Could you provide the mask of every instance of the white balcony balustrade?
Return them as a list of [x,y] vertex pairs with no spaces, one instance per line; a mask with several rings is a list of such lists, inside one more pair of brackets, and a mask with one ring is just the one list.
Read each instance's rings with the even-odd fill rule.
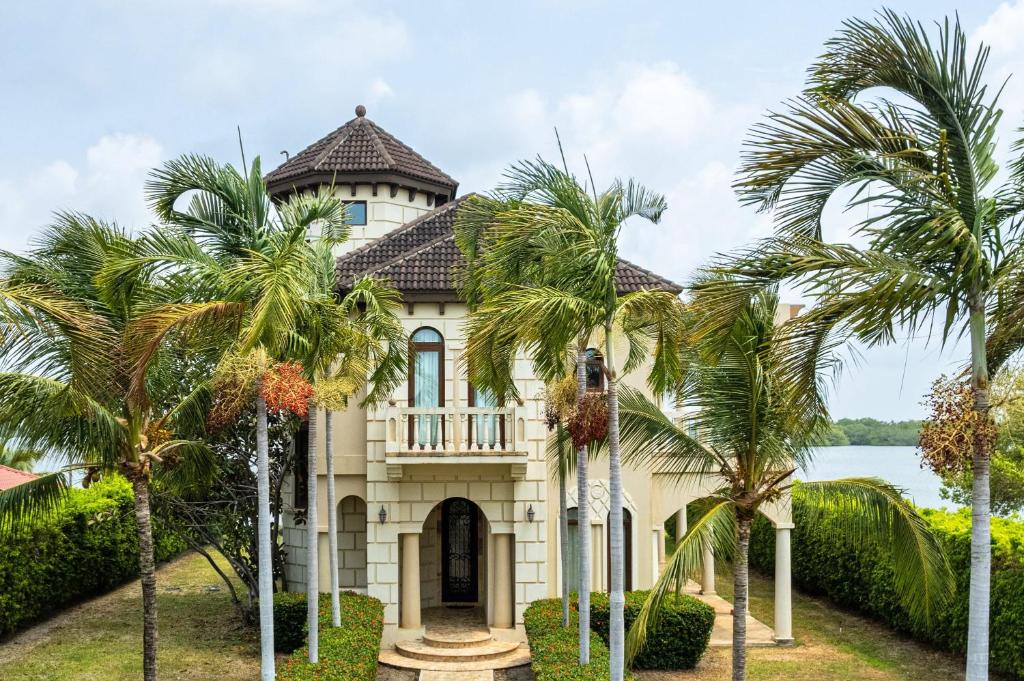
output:
[[386,452],[420,454],[427,456],[474,456],[521,452],[525,451],[525,421],[521,407],[401,407],[392,405],[386,409]]

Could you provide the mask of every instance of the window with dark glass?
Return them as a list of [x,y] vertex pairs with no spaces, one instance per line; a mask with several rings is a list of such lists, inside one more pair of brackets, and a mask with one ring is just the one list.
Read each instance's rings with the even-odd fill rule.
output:
[[586,371],[587,389],[591,391],[600,391],[604,389],[603,360],[603,356],[595,349],[591,348],[586,351]]
[[365,201],[351,201],[346,203],[348,214],[348,224],[358,226],[367,225],[367,205]]

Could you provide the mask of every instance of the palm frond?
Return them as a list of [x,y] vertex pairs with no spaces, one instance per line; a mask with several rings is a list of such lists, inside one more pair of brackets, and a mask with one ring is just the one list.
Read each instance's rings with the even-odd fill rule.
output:
[[680,592],[690,577],[701,566],[704,547],[709,545],[718,553],[730,553],[735,543],[735,532],[736,522],[734,508],[729,501],[717,501],[708,504],[706,512],[695,522],[689,525],[686,535],[681,539],[632,624],[626,636],[626,667],[644,648],[648,635],[657,629],[663,603]]
[[67,473],[57,472],[45,475],[0,492],[0,537],[9,532],[23,522],[30,522],[43,518],[57,510],[67,497],[69,486]]
[[912,616],[931,622],[939,608],[951,595],[954,584],[953,575],[941,545],[916,510],[902,495],[902,490],[878,478],[847,478],[838,480],[802,483],[800,488],[806,499],[808,512],[803,521],[813,528],[824,522],[837,522],[835,529],[852,545],[876,544],[889,550],[893,558],[894,582],[898,597]]

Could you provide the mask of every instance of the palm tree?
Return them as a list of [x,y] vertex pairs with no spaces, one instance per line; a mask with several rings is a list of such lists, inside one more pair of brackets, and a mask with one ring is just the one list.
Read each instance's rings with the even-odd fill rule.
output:
[[[642,649],[649,630],[657,626],[662,601],[675,595],[701,562],[704,546],[710,543],[717,552],[734,555],[733,680],[746,679],[746,619],[748,611],[748,550],[753,519],[764,505],[781,499],[792,487],[791,474],[810,457],[809,446],[830,424],[818,379],[807,382],[802,372],[804,364],[817,367],[819,374],[837,365],[829,344],[808,343],[773,324],[778,298],[772,290],[752,294],[723,331],[703,336],[699,317],[691,331],[700,341],[682,344],[682,359],[686,369],[678,389],[679,404],[690,411],[700,437],[696,439],[637,391],[625,390],[622,400],[623,436],[629,459],[669,477],[682,480],[692,476],[716,476],[718,489],[695,505],[704,512],[681,539],[630,630],[628,644],[630,659]],[[952,588],[952,575],[939,546],[923,520],[895,488],[876,478],[850,478],[800,485],[813,510],[806,522],[814,524],[815,515],[843,511],[839,516],[856,518],[848,530],[851,541],[876,541],[892,550],[899,594],[914,616],[928,616]],[[699,294],[693,305],[700,308]]]
[[[651,342],[656,347],[652,387],[665,382],[673,363],[670,337],[680,304],[674,292],[643,291],[620,297],[616,279],[618,259],[617,239],[624,222],[631,216],[657,222],[665,209],[664,198],[633,182],[615,181],[607,191],[590,193],[573,175],[539,159],[514,165],[506,172],[506,181],[492,197],[473,197],[460,212],[456,227],[456,241],[468,261],[463,290],[472,307],[467,324],[466,360],[475,384],[489,386],[500,398],[514,393],[509,360],[522,350],[532,357],[536,374],[547,382],[565,376],[575,360],[579,404],[586,395],[586,349],[591,337],[602,337],[605,345],[604,371],[607,381],[610,512],[611,591],[610,636],[612,680],[620,681],[624,671],[622,488],[618,432],[616,334],[621,332],[629,343],[628,356],[621,366],[625,372],[639,367]],[[589,541],[585,532],[580,533],[580,664],[589,663]],[[587,527],[587,449],[580,446],[576,463],[580,527]]]
[[[12,333],[5,335],[0,352],[6,371],[0,374],[0,438],[63,460],[67,467],[0,494],[0,526],[49,512],[66,497],[69,471],[86,469],[88,478],[118,472],[130,479],[134,491],[144,615],[143,648],[144,679],[156,680],[156,586],[149,495],[151,477],[163,468],[168,483],[182,489],[208,478],[212,454],[202,441],[181,436],[201,430],[207,391],[202,382],[186,387],[179,352],[165,346],[136,365],[133,324],[163,293],[158,279],[138,275],[117,288],[104,285],[101,274],[111,262],[136,252],[139,244],[120,229],[79,214],[60,214],[27,257],[2,252],[4,288],[35,292],[37,300],[7,297],[6,311],[14,316]],[[131,379],[134,371],[144,378],[136,387]]]
[[397,313],[401,303],[398,292],[389,286],[368,278],[360,279],[340,301],[336,301],[333,247],[338,244],[338,234],[309,243],[309,263],[315,273],[309,303],[314,308],[295,334],[302,347],[303,362],[316,391],[309,404],[308,489],[307,528],[311,534],[307,543],[307,619],[310,663],[317,663],[319,571],[317,549],[317,431],[318,409],[325,409],[329,555],[332,613],[332,627],[341,626],[340,589],[338,582],[336,509],[332,447],[333,443],[331,417],[333,411],[346,409],[350,398],[369,384],[371,388],[361,404],[377,404],[404,380],[407,355],[407,340]]
[[[989,377],[1024,341],[1024,254],[1019,226],[1024,200],[1024,158],[1018,141],[1005,184],[991,188],[998,168],[994,155],[996,127],[1002,113],[996,92],[989,91],[983,79],[989,51],[983,46],[971,53],[959,20],[940,24],[933,39],[921,24],[885,10],[873,20],[850,19],[826,45],[826,51],[812,67],[806,92],[751,129],[736,188],[742,201],[774,214],[778,233],[722,269],[731,280],[711,282],[723,311],[737,306],[749,288],[785,280],[818,299],[818,307],[802,317],[801,332],[811,339],[838,331],[872,345],[894,342],[896,325],[912,334],[939,325],[941,342],[964,335],[970,338],[970,376],[978,422],[989,420]],[[972,542],[967,675],[969,681],[987,679],[990,575],[991,568],[989,472],[990,444],[980,430],[973,444]],[[821,215],[827,201],[842,188],[853,190],[847,206],[864,208],[868,215],[854,230],[865,239],[865,248],[823,241]]]
[[[554,431],[554,436],[549,438],[547,455],[549,466],[557,480],[559,491],[559,527],[562,611],[562,627],[568,627],[570,623],[570,592],[568,576],[572,567],[570,563],[570,547],[568,518],[567,481],[573,470],[572,461],[573,449],[570,437],[565,427],[572,406],[576,404],[578,383],[575,374],[548,385],[544,390],[545,415],[549,431]],[[568,391],[571,391],[571,405],[569,399]]]
[[26,449],[16,446],[0,444],[0,466],[4,466],[18,470],[27,472],[31,472],[36,462],[40,459],[42,455],[39,451]]
[[[171,161],[152,173],[146,187],[151,206],[163,222],[161,229],[146,236],[146,251],[138,257],[126,259],[108,276],[115,277],[137,269],[168,273],[178,283],[178,302],[153,311],[137,329],[140,336],[149,340],[142,357],[172,331],[202,336],[208,327],[230,326],[236,333],[230,356],[251,358],[250,366],[286,359],[301,359],[308,346],[297,329],[312,327],[320,308],[316,295],[318,274],[307,240],[311,226],[318,226],[324,241],[343,240],[348,231],[344,203],[330,195],[298,195],[286,203],[274,204],[263,183],[259,158],[255,159],[246,173],[203,156],[186,156]],[[274,589],[272,560],[267,418],[267,404],[259,389],[253,391],[257,411],[258,548],[261,649],[261,680],[273,681],[275,674],[272,597]]]

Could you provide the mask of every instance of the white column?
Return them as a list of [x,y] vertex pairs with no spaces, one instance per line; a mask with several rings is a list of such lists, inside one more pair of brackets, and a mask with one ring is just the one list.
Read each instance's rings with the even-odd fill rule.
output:
[[494,606],[494,628],[513,628],[513,601],[512,570],[511,562],[512,556],[512,534],[495,534],[494,539],[494,594],[493,598]]
[[712,595],[716,593],[715,580],[715,573],[714,554],[710,544],[703,545],[702,560],[702,575],[701,594]]
[[787,527],[776,528],[775,583],[774,605],[775,611],[775,639],[778,644],[784,645],[793,643],[792,618],[791,551],[791,529]]
[[421,627],[420,605],[421,607],[420,586],[419,534],[401,534],[402,561],[401,580],[401,600],[400,604],[401,616],[400,627],[414,629]]
[[685,535],[687,530],[687,519],[686,508],[684,507],[676,512],[676,519],[675,540],[677,545]]

